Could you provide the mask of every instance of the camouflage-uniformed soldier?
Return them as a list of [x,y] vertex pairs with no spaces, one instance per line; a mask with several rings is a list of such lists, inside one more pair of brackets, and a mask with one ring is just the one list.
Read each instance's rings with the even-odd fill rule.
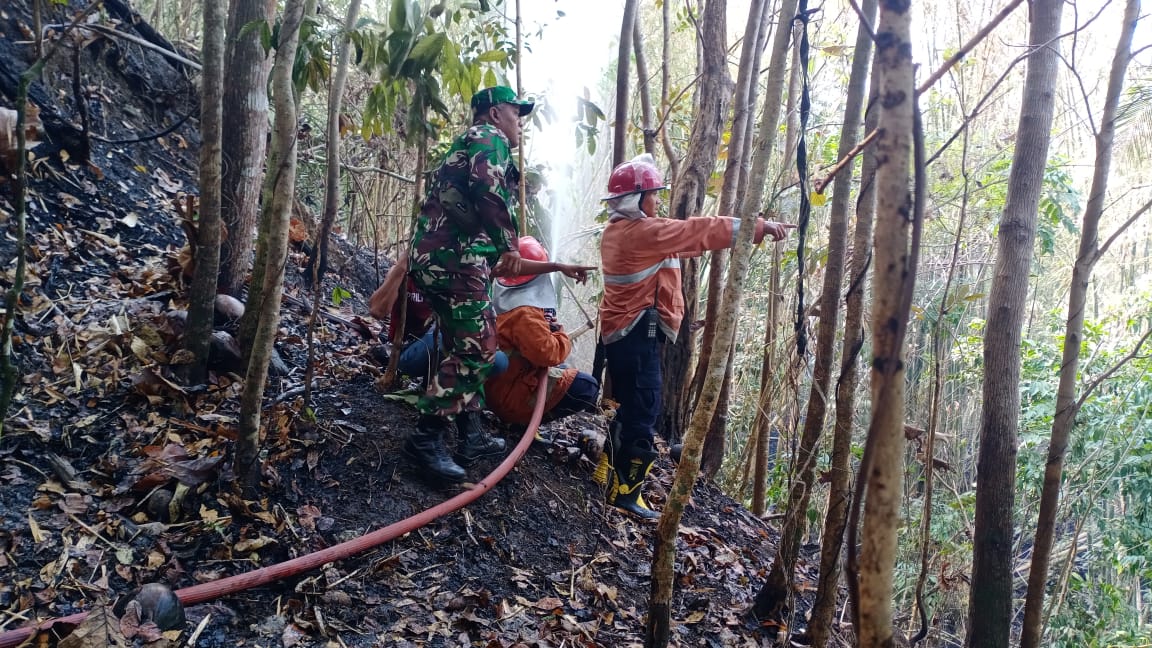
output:
[[[474,118],[473,125],[453,142],[442,163],[430,181],[411,245],[409,274],[432,307],[443,339],[444,358],[417,407],[421,415],[415,432],[405,441],[404,453],[435,476],[452,482],[465,479],[464,466],[483,456],[502,453],[506,444],[488,434],[482,422],[483,384],[490,371],[496,349],[495,316],[490,299],[492,274],[521,274],[515,201],[520,174],[512,159],[512,150],[519,144],[521,132],[520,118],[532,112],[533,102],[519,100],[509,87],[497,86],[476,92],[471,101]],[[451,429],[454,418],[459,436],[455,462],[445,446],[443,434]]]

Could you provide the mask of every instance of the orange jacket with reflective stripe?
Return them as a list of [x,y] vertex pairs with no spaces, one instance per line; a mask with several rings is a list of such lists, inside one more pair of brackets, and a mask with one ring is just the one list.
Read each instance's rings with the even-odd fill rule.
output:
[[[601,236],[601,270],[604,282],[604,293],[600,307],[601,337],[605,343],[615,342],[627,335],[642,317],[645,310],[655,304],[659,315],[660,328],[670,341],[675,341],[684,313],[684,300],[681,287],[680,258],[696,256],[706,251],[729,248],[734,244],[741,222],[737,219],[724,217],[697,217],[684,220],[657,218],[623,219],[610,222]],[[764,235],[764,221],[758,218],[754,240],[758,244]]]
[[539,368],[549,367],[545,413],[557,406],[572,384],[578,372],[576,368],[561,369],[555,366],[564,362],[572,351],[571,341],[565,332],[551,330],[541,307],[521,306],[499,315],[496,324],[499,348],[509,356],[509,369],[485,382],[486,406],[504,422],[528,425],[535,405],[536,392],[539,382]]

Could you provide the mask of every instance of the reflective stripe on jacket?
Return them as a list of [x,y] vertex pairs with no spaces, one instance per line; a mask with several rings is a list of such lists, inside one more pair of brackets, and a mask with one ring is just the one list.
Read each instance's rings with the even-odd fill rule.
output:
[[[601,241],[601,270],[604,282],[604,295],[600,306],[601,336],[605,343],[615,342],[627,335],[643,316],[646,309],[655,305],[659,315],[659,327],[670,341],[675,341],[684,315],[684,301],[681,287],[680,258],[696,256],[705,251],[730,248],[735,242],[740,225],[739,219],[724,217],[698,217],[684,220],[653,218],[611,221],[605,229]],[[764,221],[758,219],[754,240],[758,243],[764,237]]]

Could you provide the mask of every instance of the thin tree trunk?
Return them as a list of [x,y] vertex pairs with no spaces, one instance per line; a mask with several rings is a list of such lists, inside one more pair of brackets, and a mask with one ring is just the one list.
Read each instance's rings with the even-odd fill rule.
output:
[[629,85],[630,59],[634,26],[636,21],[638,0],[625,0],[620,34],[617,64],[614,131],[612,164],[613,168],[625,161],[627,140]]
[[649,154],[656,156],[656,133],[653,129],[654,115],[651,99],[650,82],[647,62],[644,52],[641,18],[638,12],[634,19],[633,30],[633,43],[636,67],[639,98],[640,98],[644,151]]
[[232,0],[229,12],[225,66],[229,74],[223,97],[223,129],[228,135],[223,141],[223,169],[221,215],[225,228],[220,250],[220,274],[218,282],[219,291],[240,298],[251,265],[252,241],[260,210],[259,200],[262,187],[268,127],[268,99],[267,82],[271,61],[260,42],[260,29],[250,29],[241,35],[243,28],[255,20],[272,21],[276,2],[267,0]]
[[[748,172],[750,149],[745,139],[754,106],[750,103],[751,87],[757,80],[760,56],[756,49],[760,31],[765,29],[767,0],[752,0],[749,8],[733,100],[733,118],[728,146],[727,163],[723,177],[719,203],[720,215],[733,216],[738,200],[737,189],[742,179]],[[727,264],[727,250],[716,250],[711,253],[708,300],[700,357],[693,381],[690,400],[695,400],[702,386],[715,342],[719,306],[723,300],[724,268]],[[730,370],[726,376],[704,446],[701,469],[706,478],[712,479],[719,470],[725,455],[727,402],[730,391]]]
[[[689,152],[677,183],[680,187],[675,194],[671,214],[681,220],[699,211],[703,202],[707,181],[713,170],[732,88],[726,61],[726,2],[708,2],[702,15],[700,40],[704,53],[699,95],[700,107],[693,129]],[[699,470],[700,449],[719,391],[719,379],[709,384],[712,402],[697,410],[677,470],[677,475],[660,519],[654,546],[650,600],[645,639],[646,648],[662,648],[668,645],[671,632],[671,604],[677,531],[684,507]],[[676,358],[684,362],[667,376],[686,376],[692,338],[688,326],[693,315],[687,312],[677,345],[667,347],[687,352]],[[741,228],[737,244],[743,246],[745,265],[755,227],[746,222]],[[677,416],[684,411],[675,400],[667,399],[668,408]],[[695,276],[691,270],[684,273],[686,285],[694,290]],[[723,358],[728,354],[726,348],[716,357]],[[681,381],[668,380],[665,386]],[[717,363],[717,370],[722,372],[723,366]],[[730,333],[726,331],[725,339],[730,339]]]
[[[671,218],[683,219],[699,214],[703,207],[708,182],[715,168],[728,107],[731,99],[733,83],[729,75],[726,58],[726,9],[723,2],[706,4],[701,20],[701,40],[704,53],[702,74],[698,84],[700,103],[693,126],[688,153],[673,184],[674,189],[670,209]],[[685,298],[685,314],[676,342],[664,346],[663,371],[666,376],[687,376],[691,365],[693,335],[690,327],[696,316],[697,264],[694,257],[683,261],[682,286]],[[662,394],[662,401],[665,405],[658,424],[659,431],[669,440],[677,440],[686,426],[689,409],[685,396],[685,380],[666,380]]]
[[[799,476],[803,484],[796,516],[790,503],[784,529],[795,519],[793,532],[798,541],[803,527],[803,517],[807,510],[807,493],[811,492],[816,445],[824,425],[827,403],[825,395],[829,387],[835,351],[835,332],[839,318],[839,298],[843,275],[848,222],[847,215],[852,182],[850,167],[835,178],[830,208],[828,263],[826,267],[820,302],[820,315],[813,383],[803,435],[814,440],[806,458],[803,439],[800,452],[806,461]],[[850,452],[852,403],[838,403],[829,495],[822,545],[817,600],[823,602],[819,617],[814,613],[808,629],[814,646],[822,647],[827,643],[837,595],[839,589],[841,542],[849,498],[848,460]],[[872,40],[868,29],[862,23],[858,29],[849,81],[846,90],[844,119],[838,151],[839,159],[845,156],[856,146],[871,62]],[[838,402],[845,379],[850,381],[854,390],[856,382],[855,358],[861,342],[861,282],[866,269],[867,237],[861,238],[862,233],[871,233],[871,213],[865,219],[858,213],[853,250],[852,284],[849,303],[854,299],[857,310],[846,323],[844,348],[836,394]],[[873,22],[878,0],[863,0],[860,10],[869,23]],[[864,179],[861,201],[871,202],[871,176]],[[792,563],[784,565],[790,588],[795,561],[792,555]],[[776,559],[789,558],[779,551]]]
[[221,160],[225,31],[227,19],[225,0],[206,0],[203,4],[203,28],[200,129],[201,133],[199,189],[200,193],[194,274],[189,296],[188,319],[182,347],[193,355],[192,362],[183,366],[183,377],[189,384],[201,384],[207,377],[209,352],[214,322],[215,301],[220,260],[221,218]]
[[[14,127],[15,147],[15,168],[12,174],[12,202],[16,221],[15,264],[11,286],[3,294],[3,319],[0,325],[0,436],[19,382],[19,371],[12,359],[13,351],[12,338],[26,277],[28,247],[27,240],[27,199],[28,181],[27,170],[28,154],[26,125],[29,90],[33,81],[41,75],[46,64],[57,52],[66,39],[60,39],[45,53],[32,62],[18,77],[14,101],[17,116]],[[97,9],[102,7],[101,3],[93,2],[80,12],[64,30],[61,36],[65,36]]]
[[354,30],[359,13],[360,0],[351,0],[347,8],[343,33],[338,50],[336,66],[331,81],[328,99],[326,155],[326,173],[324,206],[316,242],[316,250],[309,261],[307,277],[312,282],[320,282],[327,271],[329,239],[337,214],[341,195],[339,182],[341,147],[340,117],[343,109],[343,93],[347,77],[351,47],[350,34]]
[[19,370],[13,360],[13,333],[21,296],[25,285],[28,247],[27,234],[27,137],[26,126],[29,86],[42,70],[47,60],[43,55],[20,75],[15,101],[17,116],[15,127],[16,149],[16,164],[13,181],[13,201],[17,223],[16,242],[17,250],[12,284],[4,295],[4,310],[3,323],[0,329],[0,438],[2,438],[3,426],[19,383]]
[[1009,644],[1013,611],[1013,520],[1020,397],[1019,390],[1022,327],[1037,224],[1037,210],[1050,143],[1059,57],[1059,34],[1063,4],[1060,0],[1037,0],[1031,4],[1029,43],[1034,50],[1029,58],[1005,208],[998,230],[998,253],[988,302],[990,310],[985,328],[983,402],[977,470],[972,580],[970,589],[967,646],[974,648],[997,648]]
[[[770,446],[771,433],[773,425],[767,414],[772,405],[775,387],[771,382],[767,383],[762,382],[759,397],[759,410],[766,417],[758,423],[757,434],[763,434],[766,445],[761,448],[756,473],[761,475],[761,480],[754,486],[753,501],[753,511],[762,516],[766,509],[766,479],[768,471],[777,454]],[[777,330],[783,298],[780,288],[780,266],[782,258],[780,244],[774,246],[770,269],[770,303],[765,327],[764,372],[770,372],[776,366],[777,344]],[[791,156],[798,138],[799,119],[794,117],[799,74],[798,56],[793,55],[791,67],[778,72],[787,75],[787,97],[785,111],[787,117],[784,153],[785,159]],[[771,154],[771,148],[754,150],[753,168],[745,179],[745,188],[740,192],[743,197],[740,210],[759,209],[766,189],[767,165],[760,170],[761,176],[756,181],[755,157]],[[790,31],[788,24],[779,24],[776,28]],[[769,88],[773,71],[769,69]],[[766,112],[761,120],[769,118]],[[775,119],[779,119],[778,109]],[[774,122],[772,128],[777,128]]]
[[259,458],[261,411],[262,398],[279,323],[285,261],[287,254],[288,231],[295,188],[297,121],[292,72],[306,0],[287,0],[271,80],[275,112],[273,139],[264,194],[260,236],[265,250],[265,267],[260,274],[263,284],[259,300],[250,302],[247,310],[258,315],[240,405],[239,427],[234,462],[234,472],[245,490],[251,492],[258,486],[261,473]]
[[327,158],[324,209],[316,239],[314,252],[310,260],[307,275],[313,289],[313,301],[306,334],[308,355],[305,375],[303,405],[305,412],[310,406],[311,386],[314,369],[314,353],[313,338],[318,312],[320,308],[322,279],[327,267],[329,239],[337,214],[341,195],[340,186],[341,133],[340,126],[344,89],[348,73],[351,45],[350,35],[355,27],[360,7],[360,0],[350,0],[345,18],[343,34],[337,55],[337,65],[329,88],[326,154]]
[[[693,413],[674,481],[658,525],[652,569],[652,599],[649,612],[646,636],[646,647],[668,646],[670,630],[670,608],[675,560],[675,542],[681,517],[698,474],[704,437],[712,418],[727,367],[727,359],[738,316],[737,312],[749,266],[757,215],[754,211],[741,214],[741,225],[733,251],[729,284],[724,293],[724,302],[716,334],[718,347],[712,357],[707,378],[701,391],[700,402]],[[716,5],[725,3],[708,3],[705,14]],[[706,100],[707,94],[701,91],[701,100]]]
[[[725,363],[726,367],[716,405],[713,409],[713,415],[707,431],[701,457],[701,477],[707,480],[714,480],[722,467],[727,450],[726,437],[728,414],[732,380],[732,373],[731,369],[735,354],[734,349],[734,339],[728,342],[729,351]],[[711,346],[706,343],[705,347]]]
[[669,169],[669,176],[676,179],[679,175],[679,160],[668,133],[668,122],[667,115],[671,108],[670,103],[670,45],[671,23],[671,3],[665,1],[662,5],[662,44],[661,67],[661,93],[660,98],[662,123],[665,125],[660,129],[661,142],[666,156]]
[[771,429],[777,424],[769,414],[775,387],[772,380],[772,373],[776,365],[777,337],[777,327],[782,299],[779,270],[781,259],[781,245],[778,243],[773,245],[769,284],[769,301],[765,324],[764,348],[762,364],[762,376],[758,404],[756,429],[758,450],[754,471],[753,500],[752,512],[761,517],[766,511],[767,476],[771,463],[776,459],[771,444]]
[[[792,592],[795,566],[807,521],[807,512],[814,482],[818,443],[823,431],[835,351],[835,339],[839,321],[839,296],[844,270],[847,229],[847,208],[851,182],[851,173],[842,173],[836,177],[830,213],[828,251],[820,302],[820,315],[812,382],[804,424],[794,461],[793,478],[789,491],[789,499],[781,532],[781,540],[766,582],[756,596],[754,611],[759,618],[783,618],[781,612]],[[838,157],[844,157],[855,146],[865,90],[871,46],[868,31],[862,28],[858,33],[857,47],[847,91],[844,122],[841,133]],[[862,8],[865,13],[875,12],[875,2],[866,2]]]
[[[960,172],[963,182],[961,202],[948,272],[942,292],[941,304],[931,331],[931,339],[933,347],[933,378],[929,403],[929,411],[923,451],[923,499],[920,535],[920,570],[914,591],[915,601],[921,624],[920,628],[910,641],[914,645],[925,639],[929,631],[929,615],[924,600],[924,590],[929,574],[933,555],[931,537],[933,515],[935,442],[937,437],[940,419],[940,409],[946,377],[946,358],[951,349],[945,342],[944,323],[949,313],[949,296],[955,277],[966,220],[969,197],[968,155],[970,134],[966,129],[963,135],[960,166]],[[961,97],[961,113],[965,112]]]
[[1117,111],[1128,64],[1131,59],[1131,45],[1140,11],[1140,0],[1128,0],[1115,56],[1112,63],[1099,130],[1096,136],[1096,156],[1092,186],[1083,220],[1078,256],[1073,269],[1062,361],[1057,395],[1056,412],[1052,427],[1027,588],[1020,648],[1038,648],[1043,634],[1042,614],[1065,456],[1077,410],[1077,378],[1089,283],[1096,262],[1099,257],[1098,242],[1099,222],[1104,210],[1115,134]]
[[756,213],[764,208],[764,200],[769,164],[776,140],[777,128],[779,122],[784,89],[789,77],[787,73],[789,47],[792,31],[791,24],[797,10],[798,0],[782,0],[768,65],[762,113],[758,135],[752,154],[752,162],[747,184],[748,190],[740,204],[739,213]]
[[[910,152],[915,109],[911,48],[911,20],[909,3],[892,0],[881,1],[877,36],[877,63],[881,101],[878,127],[881,134],[876,141],[876,229],[874,237],[875,269],[872,316],[873,341],[872,384],[872,415],[865,452],[858,478],[866,484],[860,553],[856,628],[859,645],[865,648],[894,646],[892,615],[893,580],[902,494],[904,437],[904,367],[902,352],[915,276],[915,240],[909,250],[908,236]],[[925,187],[919,185],[916,191],[921,195]]]

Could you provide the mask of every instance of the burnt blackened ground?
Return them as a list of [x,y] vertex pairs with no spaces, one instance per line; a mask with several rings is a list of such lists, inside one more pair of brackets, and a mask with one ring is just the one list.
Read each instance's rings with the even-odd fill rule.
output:
[[[124,593],[140,582],[162,581],[179,588],[275,563],[348,540],[437,504],[462,489],[430,484],[406,464],[397,449],[415,419],[408,405],[382,398],[368,370],[317,394],[317,423],[278,425],[284,410],[271,411],[267,484],[259,500],[242,501],[228,487],[228,467],[212,460],[228,447],[226,425],[204,425],[147,412],[154,425],[109,426],[70,448],[20,433],[5,439],[2,508],[15,587],[5,588],[5,606],[32,596],[31,615],[54,616],[86,608],[102,588]],[[196,645],[516,646],[627,646],[641,642],[654,525],[640,523],[605,506],[588,458],[573,450],[582,431],[602,425],[602,419],[590,416],[549,425],[555,440],[550,446],[534,446],[513,472],[476,503],[363,555],[285,581],[189,608],[189,632],[207,617]],[[775,545],[771,529],[710,486],[700,486],[686,515],[678,544],[676,635],[680,645],[760,645],[768,640],[740,619]],[[153,476],[160,465],[141,458],[158,454],[156,441],[189,449],[187,456],[168,453],[182,481],[206,480],[186,493],[179,508],[152,505],[156,492],[171,493],[176,480]],[[50,449],[77,468],[77,479],[67,486],[44,456]],[[671,477],[670,466],[661,458],[649,498],[658,506]],[[496,458],[469,471],[476,480],[497,464]],[[41,540],[28,527],[35,520]],[[215,421],[229,419],[217,410]]]

